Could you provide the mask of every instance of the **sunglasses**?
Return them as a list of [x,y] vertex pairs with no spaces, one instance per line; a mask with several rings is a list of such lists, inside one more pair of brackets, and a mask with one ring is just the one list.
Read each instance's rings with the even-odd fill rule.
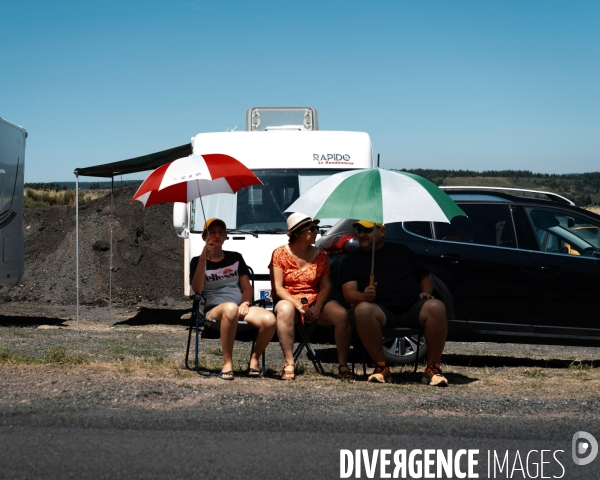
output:
[[227,232],[222,230],[213,230],[207,232],[207,236],[211,237],[222,236],[226,236],[227,234]]
[[312,225],[312,226],[302,230],[302,232],[304,232],[308,231],[313,232],[313,233],[318,231],[319,230],[318,226],[314,225]]
[[369,234],[373,232],[374,228],[375,227],[368,228],[360,226],[355,227],[357,233],[362,234],[362,233]]

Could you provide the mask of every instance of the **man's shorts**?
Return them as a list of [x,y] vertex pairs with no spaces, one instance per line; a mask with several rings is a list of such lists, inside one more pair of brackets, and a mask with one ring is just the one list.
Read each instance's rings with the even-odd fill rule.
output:
[[407,327],[420,329],[422,327],[419,321],[420,312],[427,299],[420,299],[407,310],[397,315],[387,308],[379,304],[375,303],[383,312],[386,318],[386,322],[383,328],[390,328]]

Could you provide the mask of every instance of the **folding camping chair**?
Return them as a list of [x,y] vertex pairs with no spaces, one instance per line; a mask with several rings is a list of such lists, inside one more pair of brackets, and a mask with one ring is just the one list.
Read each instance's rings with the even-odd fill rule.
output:
[[294,363],[296,363],[301,354],[303,349],[306,349],[308,359],[312,361],[314,367],[317,372],[324,375],[325,372],[318,355],[314,348],[310,342],[310,338],[317,326],[317,322],[309,322],[305,321],[305,323],[299,322],[296,325],[296,331],[300,337],[300,341],[294,352]]
[[[189,355],[192,335],[192,331],[195,331],[195,339],[194,370],[199,374],[205,376],[215,376],[219,374],[217,373],[202,371],[199,366],[199,343],[202,333],[213,324],[218,323],[214,320],[206,319],[204,312],[204,297],[200,294],[195,294],[193,297],[192,313],[190,323],[186,350],[185,365],[187,369],[192,370],[189,364]],[[259,377],[263,376],[266,370],[265,363],[265,351],[261,356],[261,365]],[[258,330],[254,329],[250,354],[251,357],[255,347],[256,337]],[[264,308],[265,304],[265,299],[252,301],[251,306],[260,306]],[[254,271],[248,266],[250,280],[254,292]],[[252,328],[247,322],[240,320],[237,328],[246,326]],[[250,358],[247,366],[250,367]]]

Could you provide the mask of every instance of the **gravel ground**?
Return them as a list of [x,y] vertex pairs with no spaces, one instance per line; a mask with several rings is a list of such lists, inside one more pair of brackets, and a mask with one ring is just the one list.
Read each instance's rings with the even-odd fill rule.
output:
[[[236,381],[201,377],[183,367],[187,323],[180,318],[191,306],[182,296],[183,241],[174,235],[171,225],[171,205],[160,205],[143,210],[140,204],[128,204],[136,187],[115,189],[113,227],[114,244],[112,310],[108,308],[108,242],[110,238],[110,197],[100,198],[81,207],[80,229],[81,305],[78,323],[75,302],[75,207],[55,207],[25,210],[25,274],[19,286],[0,289],[0,426],[59,418],[74,422],[78,413],[98,409],[97,422],[104,422],[117,415],[160,422],[161,414],[193,411],[208,406],[237,413],[244,412],[298,413],[315,411],[340,413],[351,405],[353,418],[381,411],[383,418],[434,415],[466,419],[470,417],[534,419],[544,417],[568,422],[600,418],[599,369],[600,349],[594,348],[448,343],[443,360],[450,384],[445,390],[422,385],[409,367],[393,367],[394,385],[371,385],[361,380],[345,383],[335,378],[335,348],[321,343],[318,347],[328,373],[325,377],[316,374],[308,360],[295,382],[285,383],[278,379],[283,360],[278,344],[272,343],[267,352],[267,376],[263,379],[248,379],[243,374],[250,344],[241,340],[236,346]],[[202,365],[218,371],[221,362],[219,339],[202,340],[200,356]]]
[[[186,411],[210,404],[219,409],[257,413],[270,409],[296,412],[322,410],[340,411],[339,405],[352,405],[353,415],[369,415],[375,407],[390,416],[437,415],[469,418],[475,416],[574,419],[600,417],[600,372],[597,368],[600,349],[589,348],[457,343],[449,342],[444,358],[445,370],[451,385],[445,389],[423,386],[410,367],[393,367],[394,385],[371,385],[360,378],[355,382],[341,381],[335,377],[335,347],[327,344],[317,345],[328,375],[317,375],[308,359],[303,361],[303,369],[295,382],[281,382],[279,375],[283,361],[278,343],[272,343],[267,350],[267,377],[259,380],[246,378],[243,373],[249,349],[249,342],[237,341],[235,350],[236,381],[232,382],[200,376],[184,367],[183,361],[187,331],[182,316],[190,305],[182,303],[173,309],[157,309],[148,304],[135,307],[114,307],[111,315],[106,307],[82,306],[78,328],[73,307],[11,303],[0,313],[0,417],[3,425],[12,424],[43,411],[40,422],[51,413],[72,418],[74,411],[100,407],[123,409],[145,415],[155,411]],[[201,364],[215,371],[220,367],[220,340],[202,339],[200,355]]]

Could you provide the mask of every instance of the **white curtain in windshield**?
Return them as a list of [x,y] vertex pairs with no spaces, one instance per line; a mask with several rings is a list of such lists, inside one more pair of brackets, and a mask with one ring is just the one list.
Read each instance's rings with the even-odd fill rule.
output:
[[203,216],[202,205],[207,219],[215,217],[222,219],[226,224],[228,228],[235,228],[237,216],[236,207],[236,195],[230,194],[214,194],[195,200],[195,219],[194,230],[201,230],[204,224],[205,220]]
[[303,195],[306,191],[317,183],[331,175],[330,173],[324,175],[322,174],[298,174],[299,190],[299,195]]
[[[326,174],[304,174],[306,175],[299,174],[298,178],[299,182],[299,195],[303,194],[310,188],[322,180],[329,177],[331,175],[331,171]],[[340,219],[334,218],[321,218],[321,226],[330,226],[336,223]]]

